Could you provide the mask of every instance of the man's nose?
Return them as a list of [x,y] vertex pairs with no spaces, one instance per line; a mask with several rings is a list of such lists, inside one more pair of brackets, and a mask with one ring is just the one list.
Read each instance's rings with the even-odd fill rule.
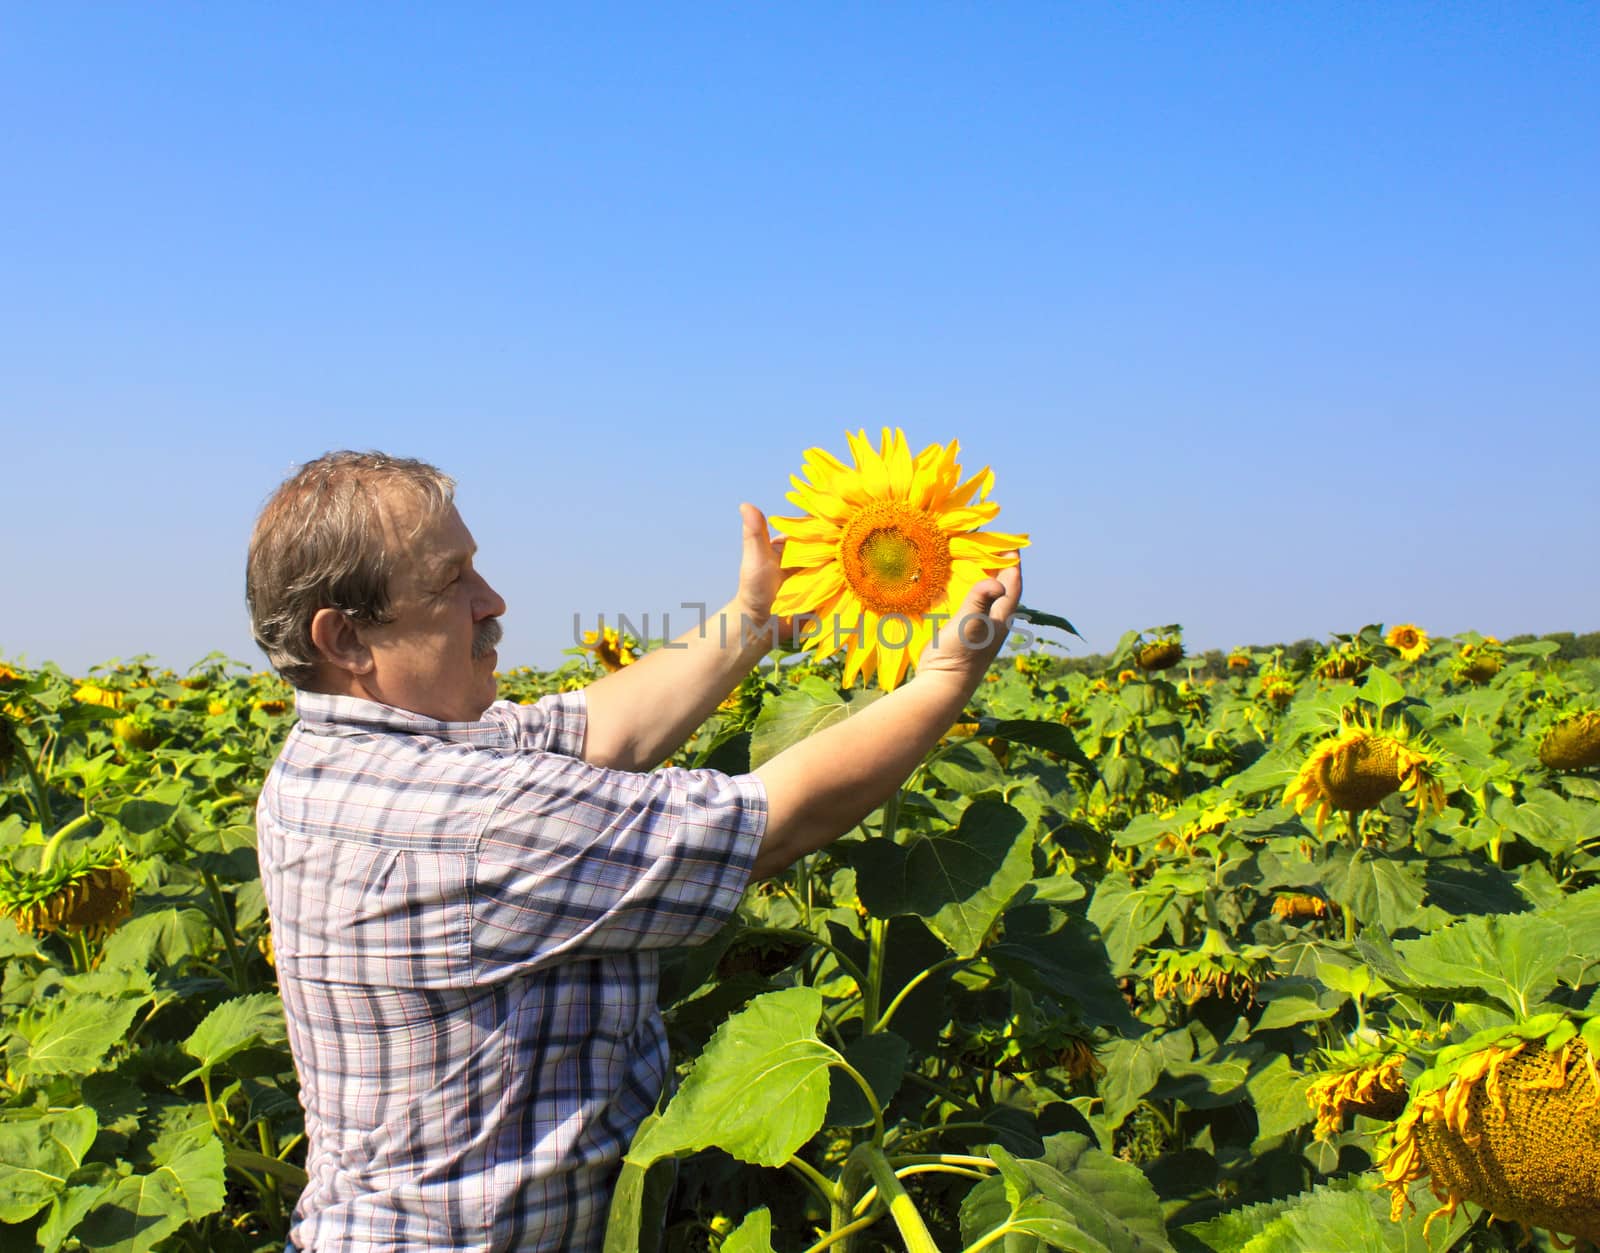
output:
[[503,616],[507,607],[503,599],[487,581],[480,578],[481,588],[474,605],[474,621]]

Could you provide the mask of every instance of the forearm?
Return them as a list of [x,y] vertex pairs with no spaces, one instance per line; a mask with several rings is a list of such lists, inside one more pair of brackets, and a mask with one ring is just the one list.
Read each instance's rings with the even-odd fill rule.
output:
[[768,826],[752,875],[758,878],[778,873],[798,858],[833,841],[886,801],[960,715],[975,687],[975,679],[930,670],[860,712],[790,747],[754,772],[765,783],[768,799]]
[[627,770],[648,770],[676,750],[770,649],[773,641],[770,630],[759,630],[741,612],[735,601],[705,620],[705,624],[587,687],[588,723],[584,759],[592,764]]

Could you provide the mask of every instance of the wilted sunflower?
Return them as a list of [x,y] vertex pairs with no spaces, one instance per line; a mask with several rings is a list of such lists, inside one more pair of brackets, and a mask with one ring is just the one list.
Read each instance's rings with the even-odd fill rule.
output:
[[1241,650],[1235,650],[1228,655],[1227,666],[1230,671],[1239,672],[1245,672],[1253,667],[1254,661],[1248,653]]
[[1317,1113],[1314,1138],[1326,1139],[1340,1132],[1348,1115],[1359,1114],[1388,1121],[1400,1114],[1406,1105],[1407,1087],[1400,1073],[1405,1057],[1399,1051],[1384,1055],[1371,1054],[1327,1070],[1307,1086],[1305,1094],[1308,1103]]
[[1195,950],[1163,949],[1157,954],[1151,978],[1152,991],[1157,998],[1176,996],[1191,1005],[1207,997],[1232,1001],[1241,1006],[1253,1003],[1258,984],[1272,976],[1269,950],[1262,946],[1252,945],[1236,952],[1216,927],[1208,927],[1201,946]]
[[1578,770],[1600,764],[1600,709],[1573,714],[1555,723],[1544,736],[1539,747],[1539,756],[1542,763],[1551,769],[1564,770]]
[[1417,626],[1408,623],[1394,626],[1385,636],[1385,642],[1399,653],[1402,659],[1407,662],[1414,661],[1426,652],[1431,642],[1427,633]]
[[129,875],[115,855],[86,854],[78,859],[41,872],[18,871],[0,862],[0,914],[13,918],[18,928],[41,937],[54,931],[85,935],[93,941],[113,931],[132,913],[133,885]]
[[4,663],[0,663],[0,689],[7,688],[20,685],[24,681],[22,675],[13,667]]
[[1487,683],[1499,673],[1503,666],[1503,658],[1496,641],[1491,638],[1479,645],[1469,642],[1461,644],[1457,654],[1451,661],[1451,674],[1456,681],[1477,684]]
[[1370,667],[1372,659],[1365,646],[1358,640],[1352,640],[1330,650],[1316,665],[1315,672],[1321,678],[1333,680],[1350,680],[1357,677]]
[[1282,673],[1270,672],[1261,676],[1258,690],[1261,697],[1280,710],[1289,704],[1295,696],[1296,688],[1292,680]]
[[1175,636],[1165,636],[1137,646],[1134,651],[1134,659],[1139,668],[1148,672],[1152,672],[1170,668],[1183,659],[1184,651],[1181,640]]
[[1347,721],[1343,730],[1316,745],[1283,795],[1284,804],[1293,803],[1298,814],[1315,804],[1315,825],[1320,836],[1328,814],[1335,809],[1351,814],[1366,811],[1397,791],[1408,792],[1419,817],[1444,809],[1444,790],[1437,774],[1437,757],[1400,722],[1388,728]]
[[1286,921],[1309,919],[1320,919],[1328,916],[1332,907],[1325,898],[1313,894],[1283,894],[1275,897],[1271,910],[1273,915]]
[[260,698],[252,701],[253,708],[265,714],[273,716],[284,714],[290,706],[286,700],[277,698]]
[[786,537],[783,565],[791,571],[772,609],[777,615],[815,614],[820,628],[802,631],[803,643],[820,658],[845,650],[843,683],[848,688],[860,673],[874,674],[884,691],[895,688],[931,641],[936,627],[948,623],[973,585],[1018,562],[1014,551],[1028,544],[1028,536],[978,530],[997,516],[999,505],[988,500],[994,474],[986,467],[964,480],[958,463],[959,443],[931,444],[913,457],[902,430],[884,428],[879,447],[873,448],[864,431],[847,435],[855,465],[847,465],[820,447],[805,453],[806,481],[794,475],[787,499],[806,512],[798,518],[771,518],[772,525]]
[[1394,1128],[1393,1146],[1383,1163],[1384,1179],[1392,1190],[1391,1217],[1398,1221],[1405,1210],[1409,1184],[1424,1177],[1442,1205],[1428,1219],[1453,1214],[1463,1199],[1484,1207],[1496,1217],[1600,1242],[1600,1072],[1582,1040],[1574,1037],[1555,1050],[1530,1040],[1488,1045],[1458,1060],[1446,1084],[1416,1094]]
[[129,748],[141,750],[150,750],[159,742],[159,735],[155,728],[135,716],[126,715],[113,721],[111,728],[113,737],[121,744]]

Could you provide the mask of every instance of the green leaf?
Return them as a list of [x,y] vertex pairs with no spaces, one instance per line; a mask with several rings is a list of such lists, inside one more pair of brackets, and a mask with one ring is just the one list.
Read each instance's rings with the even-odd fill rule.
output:
[[1164,1036],[1135,1039],[1113,1039],[1099,1050],[1099,1058],[1106,1068],[1106,1074],[1100,1079],[1098,1088],[1102,1103],[1102,1116],[1107,1127],[1115,1130],[1153,1087],[1170,1061],[1187,1059],[1190,1050],[1188,1038],[1180,1033],[1170,1033]]
[[1018,1160],[996,1145],[988,1151],[1003,1173],[978,1183],[962,1202],[960,1219],[963,1236],[970,1245],[1005,1224],[1013,1233],[1002,1246],[1009,1253],[1030,1253],[1047,1247],[1094,1253],[1159,1253],[1170,1250],[1158,1195],[1142,1171],[1098,1149],[1085,1135],[1062,1133],[1046,1138],[1043,1158]]
[[287,1037],[281,999],[274,993],[258,993],[221,1003],[207,1016],[183,1044],[184,1051],[202,1063],[185,1080],[209,1073],[218,1065],[247,1049],[285,1044]]
[[[638,1253],[642,1246],[641,1233],[646,1230],[657,1231],[661,1229],[676,1177],[676,1165],[671,1161],[642,1165],[625,1159],[613,1189],[604,1236],[603,1253]],[[651,1113],[643,1120],[634,1137],[635,1145],[661,1120],[659,1114]]]
[[1120,975],[1129,973],[1143,956],[1146,946],[1166,929],[1168,922],[1178,911],[1175,893],[1172,886],[1156,883],[1135,887],[1119,873],[1108,873],[1097,886],[1088,911],[1088,918],[1100,929],[1113,971]]
[[1246,1087],[1257,1116],[1257,1135],[1253,1150],[1258,1153],[1279,1137],[1312,1121],[1315,1114],[1305,1098],[1306,1088],[1313,1077],[1294,1073],[1287,1056],[1282,1053],[1274,1053],[1263,1063],[1258,1063],[1246,1080]]
[[802,986],[761,995],[718,1029],[660,1119],[634,1142],[625,1160],[645,1166],[659,1158],[716,1146],[744,1162],[773,1167],[782,1165],[822,1126],[829,1095],[828,1069],[842,1060],[839,1054],[817,1038],[816,1030],[822,1007],[821,993]]
[[959,956],[975,955],[1007,904],[1028,881],[1032,872],[1032,838],[1024,818],[1014,807],[985,794],[968,805],[955,829],[916,837],[903,846],[879,839],[854,846],[849,854],[858,872],[857,889],[862,903],[878,918],[910,913],[919,916]]
[[1359,698],[1370,703],[1376,707],[1380,716],[1387,707],[1398,703],[1404,699],[1405,693],[1401,684],[1385,670],[1376,666],[1369,668],[1366,680],[1356,693]]
[[1022,985],[1074,1003],[1087,1026],[1108,1026],[1131,1036],[1143,1029],[1130,1011],[1108,963],[1105,946],[1086,921],[1030,902],[1005,911],[1003,940],[990,945],[985,954],[999,971]]
[[0,1123],[0,1223],[20,1223],[63,1193],[67,1178],[78,1167],[94,1139],[99,1124],[93,1110],[81,1107],[33,1118],[9,1118]]
[[14,1064],[18,1075],[39,1077],[61,1075],[85,1075],[99,1069],[113,1046],[124,1040],[142,1001],[133,999],[109,1000],[97,997],[82,997],[37,1022],[19,1023],[16,1030],[30,1042],[26,1055]]
[[1006,741],[1042,749],[1054,753],[1095,773],[1096,766],[1087,756],[1070,729],[1057,721],[1026,719],[998,720],[983,716],[979,721],[979,735],[999,738]]
[[1492,999],[1517,1016],[1532,1013],[1557,984],[1557,973],[1569,954],[1568,935],[1560,924],[1533,914],[1472,916],[1418,939],[1400,942],[1393,947],[1402,978],[1398,988],[1441,999],[1476,1001]]
[[36,1235],[41,1253],[58,1253],[83,1218],[114,1186],[117,1177],[110,1166],[98,1162],[89,1170],[80,1170],[75,1178],[82,1179],[88,1177],[90,1182],[74,1183],[57,1196]]
[[177,1176],[162,1169],[152,1174],[128,1176],[113,1186],[89,1212],[73,1233],[85,1246],[99,1253],[146,1253],[188,1221],[188,1207]]
[[1015,617],[1032,625],[1050,627],[1083,638],[1073,625],[1064,617],[1024,606],[1018,605],[1015,611]]
[[1349,907],[1362,924],[1379,924],[1391,933],[1413,923],[1424,898],[1424,885],[1420,871],[1396,858],[1364,848],[1352,851],[1339,846],[1331,855],[1324,882],[1328,894],[1335,902]]
[[[887,1106],[899,1090],[910,1054],[909,1042],[893,1032],[884,1031],[860,1036],[844,1049],[843,1057],[870,1085],[881,1109]],[[827,1126],[862,1126],[872,1121],[872,1110],[857,1081],[842,1069],[834,1069],[831,1074],[829,1103],[824,1121]]]
[[728,1234],[721,1244],[722,1253],[773,1253],[771,1216],[769,1210],[764,1207],[747,1215],[735,1230]]
[[163,1134],[151,1148],[151,1160],[176,1179],[190,1219],[200,1218],[221,1208],[224,1201],[224,1178],[225,1152],[222,1143],[208,1126]]
[[194,909],[167,909],[133,918],[107,939],[102,950],[101,967],[116,969],[147,968],[152,964],[172,965],[184,958],[205,952],[211,943],[212,926],[203,913]]
[[790,746],[860,710],[881,696],[881,692],[862,692],[849,699],[824,680],[812,676],[764,703],[752,729],[750,745],[750,769],[758,768]]

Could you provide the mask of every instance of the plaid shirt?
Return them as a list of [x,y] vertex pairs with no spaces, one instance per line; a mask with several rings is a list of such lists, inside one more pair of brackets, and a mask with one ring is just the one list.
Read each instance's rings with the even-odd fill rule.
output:
[[443,723],[365,700],[300,692],[298,720],[263,788],[258,809],[259,860],[273,927],[278,976],[305,1109],[309,1176],[290,1234],[302,1253],[598,1248],[615,1169],[641,1119],[655,1106],[669,1068],[657,999],[657,949],[706,940],[735,912],[767,822],[765,791],[757,778],[675,768],[640,774],[608,770],[581,762],[587,707],[582,693],[548,697],[529,707],[498,701],[475,723]]

